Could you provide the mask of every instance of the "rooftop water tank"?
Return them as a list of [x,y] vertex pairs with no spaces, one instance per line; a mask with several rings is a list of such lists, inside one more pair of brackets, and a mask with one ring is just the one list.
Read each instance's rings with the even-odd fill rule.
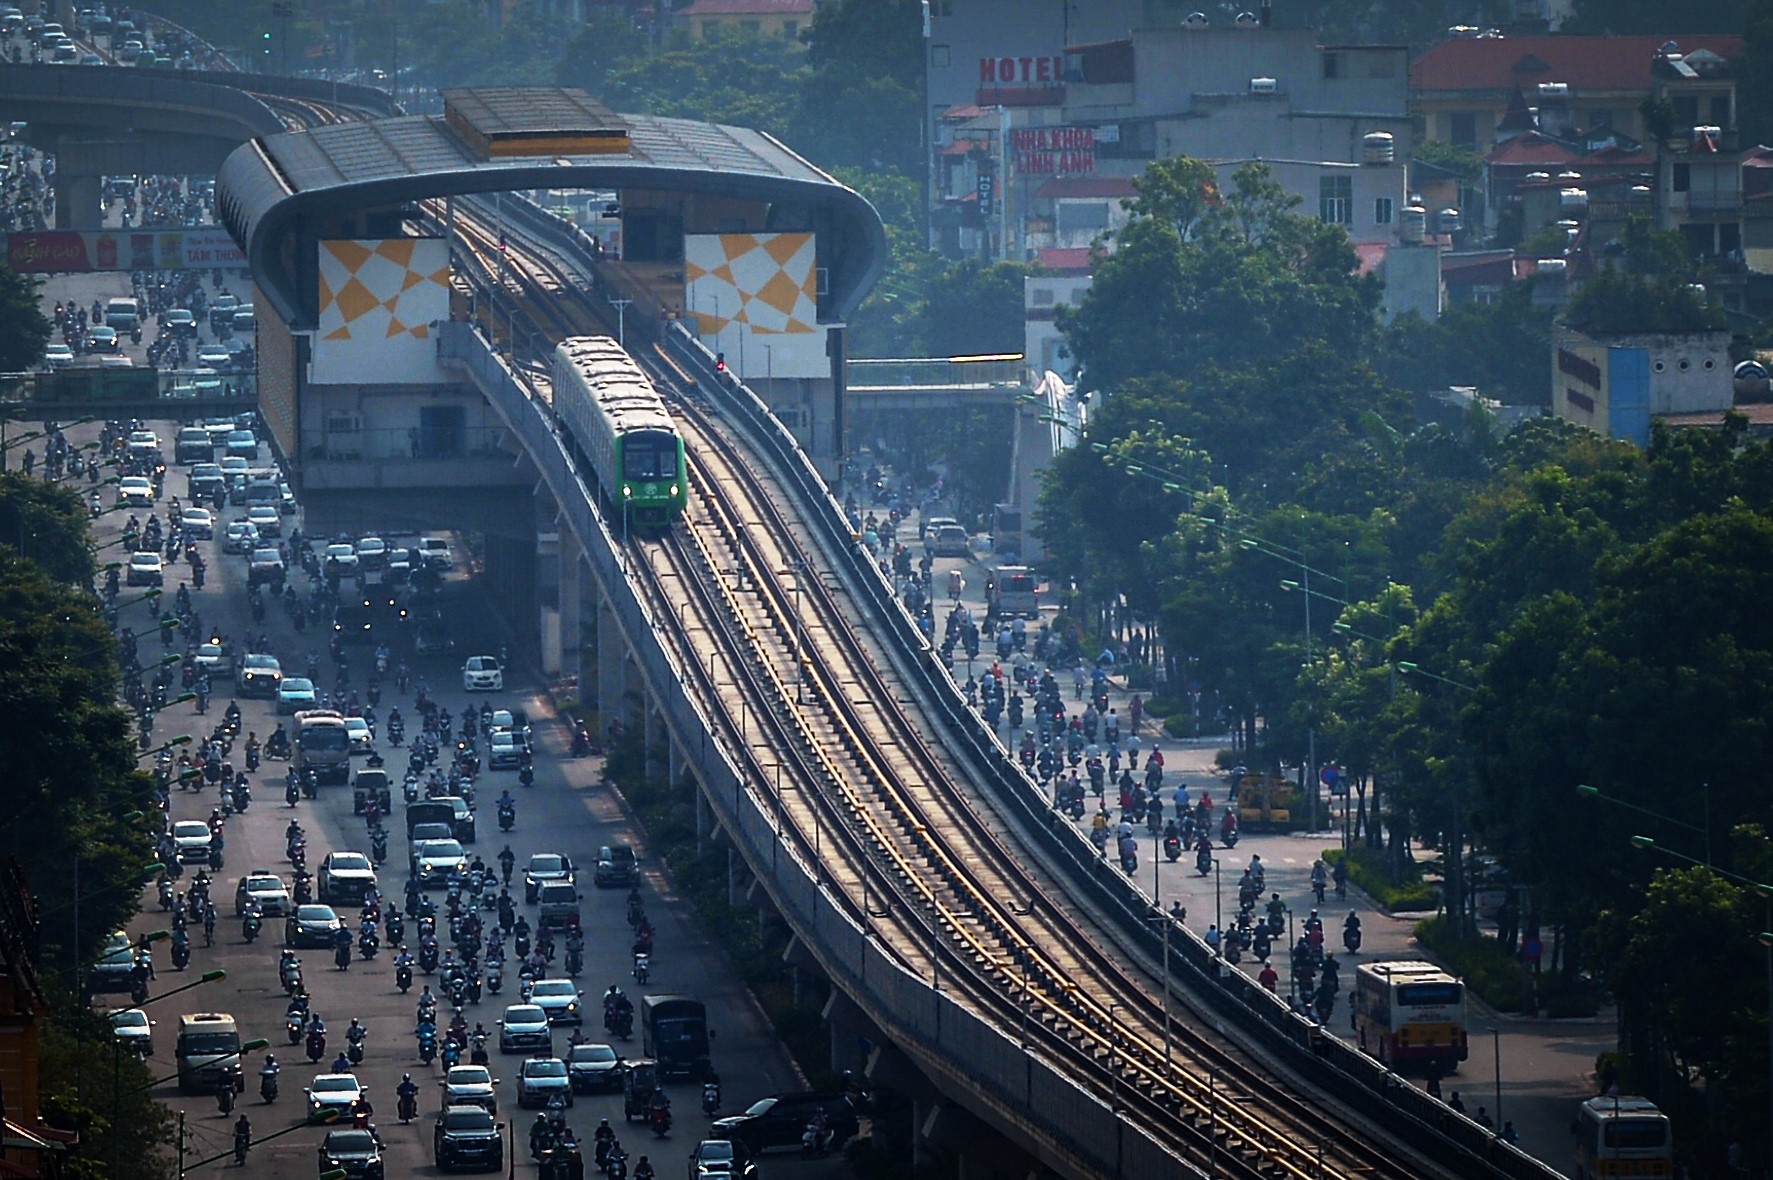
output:
[[1733,377],[1734,392],[1738,400],[1757,401],[1765,399],[1769,391],[1770,382],[1767,370],[1760,362],[1753,360],[1744,360],[1735,366]]
[[1551,178],[1549,172],[1539,171],[1527,173],[1523,180],[1527,183],[1532,184],[1548,182]]
[[1362,139],[1363,162],[1370,165],[1387,165],[1393,163],[1395,156],[1395,138],[1390,132],[1374,131],[1364,135]]
[[1250,94],[1259,94],[1270,95],[1276,93],[1278,88],[1277,79],[1270,77],[1251,77],[1249,85]]
[[1208,27],[1209,21],[1205,13],[1197,11],[1189,14],[1183,21],[1183,27],[1193,29]]
[[1569,97],[1570,89],[1567,83],[1559,82],[1546,82],[1538,84],[1537,92],[1541,100],[1550,99],[1565,99]]
[[1256,14],[1247,11],[1238,13],[1235,19],[1236,26],[1240,28],[1254,28],[1259,27],[1260,21]]
[[1400,236],[1405,243],[1420,244],[1426,235],[1427,214],[1425,209],[1417,205],[1408,205],[1401,211],[1400,222]]
[[1453,234],[1462,230],[1462,215],[1459,209],[1451,207],[1440,209],[1436,216],[1436,232],[1443,234]]
[[1568,265],[1566,260],[1561,258],[1546,258],[1535,261],[1538,274],[1552,278],[1561,279],[1566,276]]
[[1564,188],[1560,190],[1559,199],[1560,208],[1567,214],[1574,215],[1586,211],[1589,203],[1589,197],[1586,190],[1579,188]]

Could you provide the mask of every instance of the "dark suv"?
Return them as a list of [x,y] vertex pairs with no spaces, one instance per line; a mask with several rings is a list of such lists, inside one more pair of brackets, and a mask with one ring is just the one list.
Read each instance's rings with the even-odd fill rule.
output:
[[840,1146],[856,1134],[858,1127],[856,1112],[847,1097],[840,1094],[794,1093],[765,1098],[755,1103],[740,1115],[715,1120],[709,1136],[741,1142],[753,1156],[772,1147],[800,1146],[806,1128],[816,1113],[823,1110],[834,1133],[833,1145]]
[[477,1106],[450,1106],[437,1116],[434,1133],[434,1154],[439,1171],[463,1168],[497,1171],[503,1168],[503,1149],[500,1133],[501,1127],[487,1111]]

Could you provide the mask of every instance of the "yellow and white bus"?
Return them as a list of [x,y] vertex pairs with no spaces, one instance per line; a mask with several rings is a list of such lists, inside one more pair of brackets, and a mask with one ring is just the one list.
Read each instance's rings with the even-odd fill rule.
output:
[[1431,963],[1419,961],[1381,961],[1358,966],[1352,999],[1353,1022],[1360,1048],[1389,1066],[1437,1061],[1450,1073],[1468,1056],[1465,989],[1461,980]]
[[1644,1097],[1615,1095],[1592,1098],[1582,1103],[1579,1111],[1576,1180],[1618,1177],[1631,1177],[1646,1180],[1672,1180],[1675,1174],[1670,1120],[1653,1103]]

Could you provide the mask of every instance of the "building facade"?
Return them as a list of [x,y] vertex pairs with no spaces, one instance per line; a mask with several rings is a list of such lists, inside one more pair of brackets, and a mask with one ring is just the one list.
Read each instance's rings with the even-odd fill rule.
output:
[[1561,324],[1555,334],[1552,353],[1554,415],[1610,437],[1648,445],[1651,420],[1661,416],[1726,410],[1732,406],[1734,397],[1728,350],[1730,333],[1726,330],[1676,333],[1585,333]]

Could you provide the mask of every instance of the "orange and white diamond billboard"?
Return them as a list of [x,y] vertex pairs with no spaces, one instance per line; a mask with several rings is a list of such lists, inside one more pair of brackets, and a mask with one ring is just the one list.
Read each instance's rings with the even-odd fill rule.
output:
[[316,382],[376,384],[427,383],[436,379],[432,324],[448,318],[450,269],[447,242],[436,237],[357,240],[322,240],[318,247],[318,318],[310,379]]

